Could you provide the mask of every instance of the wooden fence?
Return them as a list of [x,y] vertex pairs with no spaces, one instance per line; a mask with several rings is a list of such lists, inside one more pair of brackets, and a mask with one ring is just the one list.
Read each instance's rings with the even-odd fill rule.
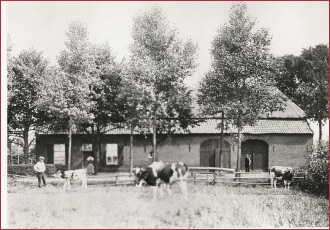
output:
[[[221,168],[211,167],[190,167],[189,170],[188,184],[195,185],[208,185],[227,184],[250,185],[270,185],[270,181],[269,176],[267,172],[235,172],[234,169]],[[111,186],[130,185],[135,185],[135,178],[134,174],[124,173],[110,173],[108,174],[100,174],[97,176],[91,176],[87,178],[88,184],[91,185],[95,185],[102,184]],[[38,181],[36,177],[8,174],[8,176],[12,177],[18,182],[29,182],[34,184]],[[302,180],[306,177],[306,172],[300,172],[295,174],[292,182],[294,183]],[[49,184],[56,184],[63,183],[63,180],[59,178],[53,178],[49,177],[47,180]]]

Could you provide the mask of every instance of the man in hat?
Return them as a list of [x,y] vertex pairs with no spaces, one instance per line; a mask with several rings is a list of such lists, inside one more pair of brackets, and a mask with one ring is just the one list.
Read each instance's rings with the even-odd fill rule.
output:
[[245,168],[246,172],[249,172],[250,171],[251,159],[249,154],[246,154],[245,157]]
[[36,171],[38,179],[38,187],[41,188],[41,179],[43,180],[43,184],[46,186],[46,182],[45,178],[44,173],[46,169],[44,161],[45,158],[42,155],[41,157],[40,155],[39,160],[34,167],[35,172]]

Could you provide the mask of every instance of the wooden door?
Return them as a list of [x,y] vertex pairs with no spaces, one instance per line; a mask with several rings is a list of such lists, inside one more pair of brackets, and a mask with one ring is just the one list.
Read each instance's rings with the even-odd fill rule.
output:
[[241,159],[240,164],[240,169],[245,172],[245,163],[244,165],[245,154],[247,154],[251,155],[251,160],[252,162],[250,167],[250,171],[261,171],[266,172],[268,169],[268,145],[266,142],[259,140],[248,140],[242,143]]

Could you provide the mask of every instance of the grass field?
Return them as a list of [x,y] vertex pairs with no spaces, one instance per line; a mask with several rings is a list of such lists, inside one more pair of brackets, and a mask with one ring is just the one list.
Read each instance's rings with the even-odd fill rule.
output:
[[97,185],[89,186],[87,190],[81,190],[79,185],[73,185],[71,191],[64,192],[60,186],[50,186],[39,189],[35,186],[19,185],[9,185],[8,190],[8,228],[15,228],[271,228],[328,227],[328,200],[311,196],[294,190],[286,191],[282,188],[275,191],[267,187],[243,187],[211,186],[195,186],[189,185],[189,202],[183,200],[178,186],[173,186],[173,193],[171,197],[164,193],[164,197],[154,202],[152,200],[152,191],[150,187],[114,187]]

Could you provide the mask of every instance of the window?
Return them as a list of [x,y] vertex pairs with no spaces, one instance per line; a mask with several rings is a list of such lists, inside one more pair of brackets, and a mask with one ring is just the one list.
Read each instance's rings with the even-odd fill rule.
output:
[[109,165],[118,165],[118,145],[116,144],[107,144],[106,149],[106,164]]
[[82,147],[82,151],[92,151],[93,149],[92,148],[92,144],[83,144]]
[[59,164],[66,165],[65,158],[65,144],[54,144],[54,164]]

